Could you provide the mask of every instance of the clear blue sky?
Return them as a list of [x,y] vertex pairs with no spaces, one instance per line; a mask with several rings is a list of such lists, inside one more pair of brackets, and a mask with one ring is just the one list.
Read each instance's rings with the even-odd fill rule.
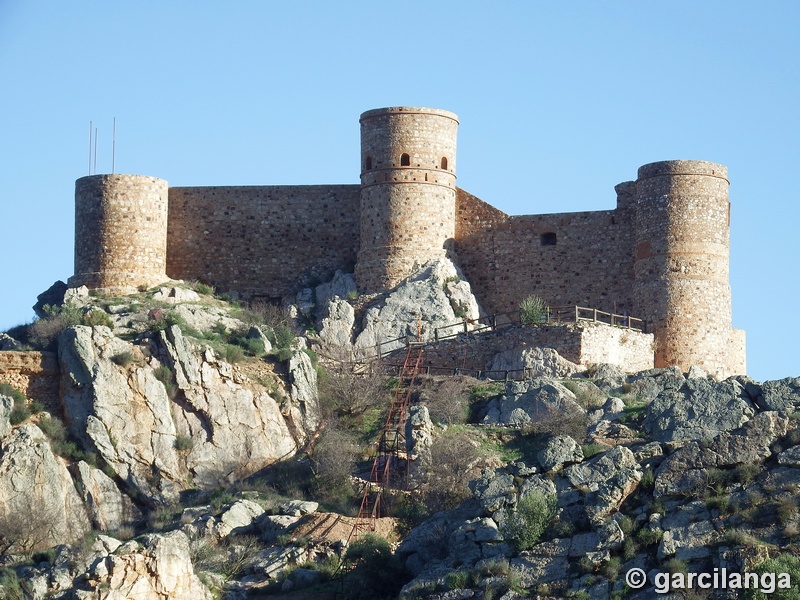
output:
[[735,326],[748,331],[748,373],[758,381],[800,375],[797,260],[800,256],[800,211],[795,182],[800,169],[800,2],[793,0],[763,2],[674,0],[669,2],[613,1],[384,2],[154,1],[121,2],[0,0],[0,330],[30,320],[36,295],[73,272],[73,180],[88,173],[88,121],[99,127],[98,172],[110,172],[112,119],[117,116],[116,171],[158,176],[178,185],[357,183],[359,170],[359,113],[370,108],[401,105],[431,106],[459,114],[458,185],[511,214],[610,209],[615,205],[614,184],[635,178],[638,166],[658,160],[699,159],[723,163],[730,169],[732,213],[731,278]]

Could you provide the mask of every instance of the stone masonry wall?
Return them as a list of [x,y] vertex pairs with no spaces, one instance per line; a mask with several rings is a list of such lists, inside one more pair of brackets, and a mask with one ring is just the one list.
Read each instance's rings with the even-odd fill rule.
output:
[[92,288],[102,288],[124,292],[133,290],[140,285],[153,286],[165,281],[168,201],[168,185],[166,181],[149,176],[114,174],[82,177],[75,182],[75,274],[68,283],[74,287],[85,285]]
[[48,407],[57,407],[59,402],[59,368],[56,354],[49,352],[32,352],[0,351],[0,382],[7,383],[26,394],[28,398],[38,401]]
[[731,294],[728,279],[729,244],[729,213],[727,169],[722,165],[701,161],[665,161],[640,167],[637,182],[637,198],[635,284],[637,311],[654,326],[656,337],[655,366],[677,365],[686,371],[692,364],[701,366],[709,373],[722,378],[734,372],[732,365],[740,359],[731,355]]
[[359,185],[320,185],[311,186],[172,187],[169,191],[169,213],[167,274],[174,279],[197,280],[214,285],[221,290],[234,290],[248,297],[278,298],[294,289],[303,278],[312,275],[321,278],[331,275],[337,267],[351,269],[355,263],[359,242]]
[[[432,374],[436,374],[436,369],[450,369],[459,368],[468,371],[483,371],[488,367],[495,355],[511,348],[540,347],[554,348],[563,358],[584,366],[602,362],[615,364],[629,373],[653,368],[653,335],[617,327],[592,323],[541,326],[512,325],[490,332],[474,334],[464,334],[426,346],[424,352],[424,365],[433,369]],[[388,357],[387,362],[401,361],[406,350],[400,350]]]
[[601,363],[610,363],[618,366],[627,372],[637,372],[654,368],[654,334],[646,334],[639,331],[593,323],[582,323],[581,328],[581,348],[579,364],[586,365]]
[[515,311],[522,299],[530,295],[539,295],[551,306],[584,306],[621,314],[633,314],[633,212],[630,205],[607,211],[551,214],[509,217],[461,190],[458,197],[455,251],[460,265],[484,307],[490,313]]
[[456,160],[457,116],[449,111],[415,107],[393,107],[368,111],[361,115],[361,246],[355,273],[360,291],[371,293],[390,289],[413,272],[415,266],[446,256],[447,247],[455,234]]

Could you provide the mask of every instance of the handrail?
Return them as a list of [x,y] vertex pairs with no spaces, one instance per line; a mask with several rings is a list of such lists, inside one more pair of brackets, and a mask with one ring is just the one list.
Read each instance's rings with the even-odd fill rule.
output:
[[[626,314],[622,315],[575,305],[577,306],[565,306],[547,307],[543,321],[534,325],[587,322],[594,322],[637,331],[645,332],[645,320],[633,317]],[[519,311],[509,311],[485,316],[472,320],[464,318],[460,321],[434,328],[433,338],[426,343],[435,343],[467,334],[477,334],[519,324]],[[373,346],[365,347],[360,350],[375,350],[379,359],[401,349],[399,347],[384,351],[382,347],[401,342],[403,348],[407,347],[414,336],[405,335],[395,338],[380,340]]]

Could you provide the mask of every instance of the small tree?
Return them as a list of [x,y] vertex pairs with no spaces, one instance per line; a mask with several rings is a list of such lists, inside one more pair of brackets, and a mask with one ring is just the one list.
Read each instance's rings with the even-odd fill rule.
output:
[[454,508],[471,495],[468,485],[469,481],[475,477],[475,471],[479,456],[478,449],[461,428],[451,427],[434,439],[425,462],[425,473],[423,477],[423,491],[427,508],[432,512]]
[[372,407],[387,405],[388,393],[386,388],[385,375],[378,364],[368,365],[363,371],[356,373],[351,362],[344,361],[328,367],[326,375],[318,381],[321,407],[326,416],[331,415],[354,417],[361,415]]
[[520,322],[523,324],[538,324],[546,322],[549,310],[544,301],[541,297],[531,295],[522,300],[519,306],[520,316]]
[[445,379],[433,382],[432,388],[423,392],[424,400],[429,409],[433,421],[449,425],[463,424],[467,422],[469,414],[470,389],[476,380],[463,377],[449,377]]
[[355,470],[358,447],[354,441],[351,434],[339,428],[334,420],[323,432],[313,450],[311,458],[316,479],[316,484],[320,499],[332,507],[344,511],[348,506],[354,494],[354,489],[348,478]]

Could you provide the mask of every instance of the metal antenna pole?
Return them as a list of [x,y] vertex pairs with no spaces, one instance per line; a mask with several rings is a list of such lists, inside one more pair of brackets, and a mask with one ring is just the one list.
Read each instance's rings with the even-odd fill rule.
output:
[[94,145],[94,172],[96,175],[97,171],[97,150],[98,134],[98,130],[99,129],[95,128]]
[[88,148],[89,146],[88,167],[88,175],[92,175],[92,134],[93,124],[90,119],[89,126],[89,141]]
[[115,172],[115,156],[116,134],[116,117],[114,117],[113,122],[112,145],[112,174],[116,173]]

